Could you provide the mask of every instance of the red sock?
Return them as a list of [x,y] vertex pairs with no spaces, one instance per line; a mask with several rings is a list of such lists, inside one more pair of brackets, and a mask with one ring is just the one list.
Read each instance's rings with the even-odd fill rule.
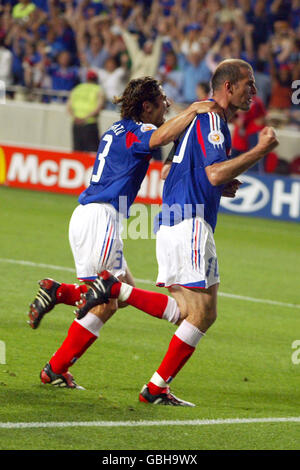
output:
[[[169,297],[163,294],[155,292],[143,290],[138,288],[133,287],[128,297],[124,299],[126,303],[153,316],[161,319],[163,315],[167,306]],[[120,294],[120,290],[122,286],[122,282],[113,285],[111,290],[111,294],[112,298],[118,298]]]
[[61,303],[75,306],[75,303],[80,300],[80,297],[81,293],[85,293],[88,291],[88,287],[84,284],[79,285],[75,284],[68,284],[62,283],[58,289],[56,295],[57,299],[57,303]]
[[164,312],[167,306],[168,302],[168,296],[160,293],[152,292],[144,290],[137,288],[133,288],[131,294],[125,302],[153,316],[158,318],[162,318]]
[[86,351],[97,338],[95,335],[85,328],[75,320],[71,325],[69,329],[68,334],[66,338],[60,348],[58,349],[49,362],[54,373],[60,374],[66,372],[71,365]]
[[[157,371],[160,377],[167,383],[168,383],[174,378],[194,352],[196,348],[189,345],[180,339],[175,334],[172,338],[167,352],[162,362]],[[154,384],[150,381],[148,384],[148,387],[151,394],[159,394],[165,389]]]

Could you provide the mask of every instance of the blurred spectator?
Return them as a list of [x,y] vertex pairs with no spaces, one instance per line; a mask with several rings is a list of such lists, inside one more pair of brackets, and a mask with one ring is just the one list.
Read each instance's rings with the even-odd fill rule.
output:
[[300,24],[300,4],[299,0],[292,0],[290,20],[291,24],[291,27],[295,30],[297,30],[299,28]]
[[95,35],[88,39],[87,36],[81,43],[78,39],[78,50],[84,54],[89,67],[103,68],[105,62],[109,56],[109,52],[105,49],[102,37],[97,35]]
[[35,4],[29,0],[20,0],[17,4],[13,6],[11,16],[12,16],[12,20],[15,25],[21,25],[31,30],[31,33],[37,31],[41,24],[47,20],[47,14],[39,8],[37,8]]
[[205,58],[205,54],[202,50],[201,52],[192,52],[187,56],[180,54],[179,59],[179,65],[183,73],[183,98],[185,103],[191,103],[197,99],[196,90],[198,82],[209,82],[212,75],[207,65]]
[[262,61],[258,60],[256,63],[255,72],[254,71],[256,85],[257,89],[257,96],[261,98],[265,106],[268,106],[271,90],[271,79],[269,75],[265,72],[265,63]]
[[49,12],[49,1],[47,0],[33,0],[33,2],[36,6],[42,10],[47,13]]
[[287,21],[288,21],[291,13],[291,0],[273,0],[273,1],[268,3],[270,3],[270,12],[274,22],[278,20]]
[[292,93],[292,79],[290,67],[283,64],[279,66],[279,71],[273,68],[271,74],[272,79],[271,92],[269,107],[271,109],[280,109],[282,110],[291,108],[292,103],[291,99]]
[[19,1],[13,8],[12,13],[12,17],[15,21],[24,23],[29,22],[35,9],[36,9],[36,5],[29,0],[19,0]]
[[51,24],[53,30],[54,36],[54,42],[56,43],[60,50],[68,50],[74,60],[74,55],[78,54],[77,53],[75,37],[75,33],[68,22],[66,17],[62,16],[57,16],[59,17],[55,17]]
[[12,22],[11,13],[11,8],[10,4],[5,4],[7,5],[0,5],[0,37],[3,41],[3,44],[6,45],[6,43],[5,38],[8,33],[8,32],[11,27]]
[[257,55],[253,63],[255,79],[256,80],[257,94],[262,100],[265,106],[268,106],[271,90],[271,86],[270,65],[269,61],[270,53],[270,43],[261,43],[257,51]]
[[220,34],[217,39],[207,52],[206,59],[206,64],[212,74],[215,70],[219,62],[226,59],[233,58],[241,58],[250,62],[252,57],[252,42],[249,43],[251,32],[251,28],[246,28],[244,32],[246,51],[242,51],[242,47],[241,40],[237,33],[234,29],[234,23],[232,21],[224,23],[224,28]]
[[274,34],[270,38],[270,43],[273,55],[274,60],[276,65],[281,64],[285,64],[290,62],[290,57],[293,49],[295,36],[294,31],[290,27],[287,21],[275,21],[274,24]]
[[37,54],[36,53],[36,49],[34,44],[28,41],[25,45],[24,50],[24,54],[22,64],[23,68],[24,80],[26,86],[30,87],[32,83],[31,82],[31,70],[34,65],[38,60]]
[[266,0],[256,0],[254,6],[253,13],[250,17],[249,22],[253,27],[252,32],[252,37],[254,48],[256,51],[261,43],[267,43],[272,27],[270,17],[267,13],[266,8]]
[[181,103],[183,100],[183,95],[182,91],[183,85],[183,73],[178,67],[176,54],[172,51],[166,52],[164,63],[160,67],[158,71],[158,78],[162,85],[167,96],[170,101],[177,103]]
[[78,67],[71,64],[71,54],[67,51],[63,51],[58,54],[57,61],[53,63],[44,69],[46,74],[51,80],[51,88],[56,91],[71,91],[79,82],[79,72]]
[[[249,111],[245,112],[239,111],[233,123],[234,125],[232,139],[232,156],[234,157],[254,147],[258,140],[258,135],[260,131],[266,124],[266,110],[262,100],[257,96],[252,97],[252,103]],[[261,169],[263,165],[257,165],[251,169],[254,170]]]
[[50,66],[51,62],[49,55],[49,50],[44,40],[40,40],[36,46],[35,53],[30,55],[25,55],[22,63],[24,74],[24,79],[25,85],[29,88],[51,88],[50,77],[48,81],[45,75],[45,69]]
[[144,43],[142,47],[140,47],[137,36],[123,29],[122,32],[122,36],[128,52],[131,62],[130,79],[137,78],[143,76],[156,76],[158,69],[160,58],[161,57],[162,41],[161,37],[159,36],[154,40],[148,38]]
[[200,51],[200,41],[199,41],[201,28],[199,24],[195,23],[192,23],[185,27],[185,33],[182,40],[180,48],[180,52],[186,56],[190,54],[191,53],[199,53]]
[[26,41],[24,34],[24,30],[21,26],[17,25],[9,31],[5,37],[5,44],[11,51],[13,55],[12,69],[13,75],[13,84],[23,85],[24,83],[22,62],[24,53],[24,45]]
[[53,60],[55,60],[59,53],[67,49],[65,48],[64,42],[62,38],[57,37],[57,33],[52,25],[49,25],[48,29],[45,36],[46,45],[48,54],[52,59]]
[[6,47],[5,46],[4,37],[0,38],[0,80],[4,82],[6,87],[12,84],[13,82],[13,72],[12,68],[13,60],[13,55],[11,51]]
[[209,99],[210,95],[210,84],[207,82],[199,82],[197,85],[196,90],[197,100],[202,101],[200,100],[205,100]]
[[74,151],[78,151],[97,152],[99,141],[99,136],[98,117],[104,103],[104,96],[102,88],[98,84],[98,78],[97,73],[93,70],[88,70],[85,83],[78,84],[72,91],[67,102],[67,109],[73,120],[72,128],[73,148]]
[[126,65],[127,59],[124,55],[123,58],[123,62],[125,58],[125,63],[118,65],[118,61],[113,57],[108,57],[105,62],[104,68],[94,69],[98,75],[99,81],[103,89],[106,99],[105,104],[105,108],[115,110],[117,106],[113,104],[114,98],[121,95],[125,87],[127,78],[127,69]]

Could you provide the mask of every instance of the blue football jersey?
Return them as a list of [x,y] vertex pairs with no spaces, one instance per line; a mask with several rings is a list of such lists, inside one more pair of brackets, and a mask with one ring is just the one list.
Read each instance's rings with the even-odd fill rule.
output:
[[206,220],[214,232],[217,219],[217,214],[224,185],[212,186],[206,175],[205,167],[228,159],[231,146],[231,138],[229,129],[226,122],[214,113],[209,113],[197,115],[181,138],[177,146],[170,171],[164,183],[162,211],[158,214],[155,224],[155,232],[160,225],[173,225],[180,222],[184,219],[200,215]]
[[79,203],[83,205],[95,202],[106,202],[112,204],[117,211],[128,217],[130,207],[134,201],[148,169],[150,158],[155,155],[155,150],[150,151],[149,142],[152,134],[156,129],[155,125],[149,124],[137,123],[129,119],[124,119],[113,124],[101,138],[89,186],[79,197]]

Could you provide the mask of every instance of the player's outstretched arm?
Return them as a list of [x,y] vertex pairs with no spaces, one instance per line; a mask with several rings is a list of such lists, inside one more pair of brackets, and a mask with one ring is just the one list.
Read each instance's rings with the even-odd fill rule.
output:
[[193,120],[197,114],[201,114],[209,112],[214,112],[220,114],[221,118],[224,115],[223,110],[216,102],[210,101],[193,102],[189,107],[177,115],[166,122],[155,131],[152,135],[150,139],[150,149],[165,145],[177,139],[184,130]]
[[279,144],[274,129],[271,127],[266,127],[260,132],[257,145],[249,151],[242,154],[235,158],[227,160],[223,162],[213,164],[206,167],[206,173],[211,185],[216,186],[230,182],[239,175],[246,171],[270,152]]

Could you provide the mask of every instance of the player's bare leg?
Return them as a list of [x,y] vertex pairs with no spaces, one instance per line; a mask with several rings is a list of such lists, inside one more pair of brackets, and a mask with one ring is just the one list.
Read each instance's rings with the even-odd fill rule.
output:
[[219,284],[218,282],[207,289],[190,289],[180,286],[173,286],[169,288],[169,291],[175,299],[182,313],[182,317],[196,327],[205,333],[215,321],[217,317],[217,295]]

